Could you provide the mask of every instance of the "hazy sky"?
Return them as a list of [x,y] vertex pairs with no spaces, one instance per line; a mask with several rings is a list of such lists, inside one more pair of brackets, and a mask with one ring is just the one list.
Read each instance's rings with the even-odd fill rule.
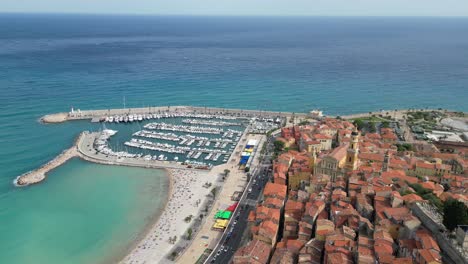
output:
[[468,0],[0,0],[0,12],[52,12],[81,13],[122,13],[155,14],[218,15],[297,15],[372,16],[468,16]]

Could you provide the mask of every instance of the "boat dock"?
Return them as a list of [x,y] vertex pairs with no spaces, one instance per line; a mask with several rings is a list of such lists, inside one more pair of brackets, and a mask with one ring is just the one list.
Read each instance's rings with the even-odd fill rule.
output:
[[214,115],[219,114],[225,116],[248,117],[291,117],[293,116],[306,118],[309,114],[304,113],[280,112],[256,110],[233,109],[223,108],[186,106],[160,106],[156,107],[132,108],[115,109],[89,110],[72,109],[68,114],[66,112],[50,114],[41,117],[40,120],[45,123],[60,123],[75,120],[91,120],[94,122],[102,121],[106,117],[117,116],[140,115],[147,115],[169,113],[198,114],[203,114]]

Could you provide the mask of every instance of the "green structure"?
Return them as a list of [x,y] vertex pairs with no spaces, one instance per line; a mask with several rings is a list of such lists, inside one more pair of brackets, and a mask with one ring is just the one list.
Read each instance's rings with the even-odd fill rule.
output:
[[215,216],[215,219],[229,219],[231,217],[232,213],[233,212],[227,211],[225,211],[221,210],[217,212]]

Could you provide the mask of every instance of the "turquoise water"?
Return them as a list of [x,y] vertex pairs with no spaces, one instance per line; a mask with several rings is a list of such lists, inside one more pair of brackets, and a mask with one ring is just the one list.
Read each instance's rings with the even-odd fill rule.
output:
[[151,172],[121,167],[111,168],[74,161],[55,171],[44,184],[18,189],[11,184],[14,178],[45,163],[69,146],[80,131],[98,129],[96,125],[83,121],[54,125],[41,125],[36,120],[44,114],[69,110],[71,106],[84,109],[101,109],[122,107],[124,95],[127,107],[174,105],[194,105],[298,112],[318,108],[331,115],[372,111],[381,109],[438,107],[468,111],[468,18],[259,18],[108,16],[0,14],[0,263],[92,263],[95,256],[102,260],[127,245],[144,226],[144,219],[156,211],[160,200],[149,202],[154,193],[140,191],[162,179],[157,171]]
[[2,203],[10,203],[7,208],[3,207],[0,216],[2,222],[0,229],[2,236],[0,240],[0,263],[94,263],[122,255],[136,237],[150,221],[154,214],[161,209],[167,196],[168,180],[161,171],[138,168],[121,167],[92,164],[78,159],[74,159],[52,172],[44,183],[31,187],[11,190],[8,194],[2,196]]

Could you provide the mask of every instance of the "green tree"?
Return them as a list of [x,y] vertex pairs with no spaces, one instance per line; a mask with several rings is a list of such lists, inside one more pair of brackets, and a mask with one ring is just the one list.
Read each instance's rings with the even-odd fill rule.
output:
[[187,233],[187,240],[191,240],[193,231],[192,228],[188,228]]
[[216,192],[217,192],[216,188],[214,188],[211,190],[211,194],[214,196],[212,197],[216,197]]
[[382,127],[385,128],[389,128],[390,124],[388,121],[383,121],[382,123]]
[[229,175],[230,171],[229,169],[225,169],[224,172],[225,176],[227,177]]
[[250,167],[245,167],[244,171],[246,172],[246,173],[250,171]]
[[444,203],[444,207],[443,211],[444,213],[443,219],[443,223],[446,227],[448,230],[452,231],[459,225],[468,225],[468,207],[463,203],[454,199],[449,199]]
[[365,122],[361,119],[357,119],[354,121],[354,125],[359,129],[357,130],[362,130],[364,128],[365,124]]
[[274,143],[274,151],[277,152],[282,151],[285,145],[285,143],[284,142],[279,140],[275,140]]
[[404,144],[396,144],[398,151],[412,151],[413,148],[411,144],[407,143],[402,143]]
[[369,132],[371,133],[375,133],[376,131],[375,125],[373,123],[369,123]]
[[168,258],[173,261],[175,260],[178,255],[178,253],[174,251],[173,251]]

